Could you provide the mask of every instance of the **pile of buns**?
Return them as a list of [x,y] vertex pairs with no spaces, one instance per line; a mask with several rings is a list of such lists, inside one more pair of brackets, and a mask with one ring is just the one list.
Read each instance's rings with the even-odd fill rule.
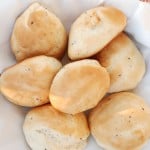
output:
[[[107,150],[136,150],[140,149],[150,137],[150,109],[143,99],[136,95],[127,91],[135,88],[139,83],[143,77],[145,72],[145,64],[144,59],[135,45],[127,35],[123,31],[127,23],[125,15],[119,10],[113,7],[101,6],[87,11],[79,16],[72,25],[68,36],[64,27],[59,18],[38,3],[34,3],[17,18],[11,37],[11,45],[12,51],[19,63],[4,70],[0,78],[0,91],[8,100],[17,105],[28,107],[34,107],[27,114],[24,122],[23,129],[26,140],[32,150],[83,150],[87,144],[87,140],[91,132],[98,145]],[[61,60],[67,50],[70,60],[69,64],[62,66]],[[88,117],[84,114],[89,109]]]

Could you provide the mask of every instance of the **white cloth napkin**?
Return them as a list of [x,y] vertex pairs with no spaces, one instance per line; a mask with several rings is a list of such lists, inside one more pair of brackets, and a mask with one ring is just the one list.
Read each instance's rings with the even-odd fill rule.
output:
[[[147,66],[147,71],[144,78],[139,85],[134,91],[139,95],[143,96],[150,105],[150,58],[150,4],[142,2],[138,0],[79,0],[20,0],[1,0],[0,3],[0,74],[3,69],[15,63],[16,62],[10,48],[10,42],[9,44],[10,37],[13,27],[13,25],[17,17],[26,9],[28,5],[36,1],[40,2],[42,4],[55,13],[62,20],[69,33],[70,26],[75,19],[83,12],[86,10],[99,5],[109,5],[117,7],[121,10],[127,15],[128,19],[128,23],[126,31],[131,34],[133,38],[137,41],[137,45],[144,56]],[[0,95],[0,150],[28,150],[22,131],[22,126],[25,114],[25,109],[21,107],[14,105],[7,101],[6,101],[4,97]],[[101,150],[92,139],[85,150]],[[142,149],[149,150],[150,148],[150,142]]]

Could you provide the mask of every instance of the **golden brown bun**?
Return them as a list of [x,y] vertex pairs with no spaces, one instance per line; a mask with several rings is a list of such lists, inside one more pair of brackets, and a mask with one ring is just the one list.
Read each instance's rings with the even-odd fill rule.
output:
[[134,44],[128,37],[126,34],[122,33],[119,35],[101,51],[97,56],[97,58],[102,66],[106,68],[110,75],[110,86],[109,93],[123,91],[135,88],[141,80],[142,79],[145,72],[145,64],[143,56],[140,53]]
[[50,86],[53,79],[55,75],[62,66],[60,62],[54,58],[53,57],[41,56],[35,56],[37,57],[29,58],[9,68],[3,72],[0,78],[0,90],[3,95],[9,100],[13,103],[17,104],[17,105],[33,107],[34,106],[38,106],[49,102],[49,98],[48,98]]
[[33,56],[42,55],[53,56],[51,57],[59,58],[63,56],[65,48],[66,48],[67,40],[67,35],[64,27],[61,22],[54,14],[50,12],[39,4],[37,3],[33,3],[16,21],[11,38],[11,44],[12,50],[14,54],[16,57],[17,61],[20,61]]
[[96,108],[94,108],[90,114],[89,119],[89,123],[91,130],[92,134],[97,142],[99,146],[100,146],[107,150],[140,150],[142,146],[150,137],[150,109],[147,105],[143,100],[143,99],[136,95],[128,92],[121,92],[119,93],[113,94],[104,98]]
[[31,110],[26,116],[23,128],[24,132],[27,142],[32,149],[33,150],[83,150],[87,143],[87,139],[89,135],[89,130],[86,118],[84,114],[82,113],[75,115],[71,115],[59,112],[49,105],[45,105],[45,106],[38,107]]
[[77,61],[66,65],[58,72],[53,81],[51,86],[50,93],[49,97],[50,97],[51,104],[57,109],[63,112],[71,114],[75,114],[89,109],[95,107],[101,99],[106,93],[109,88],[109,76],[105,68],[101,67],[99,63],[95,60],[86,59],[84,60]]
[[70,31],[69,37],[68,54],[70,58],[70,59],[75,60],[89,57],[95,54],[105,47],[107,44],[121,32],[122,32],[126,25],[126,18],[124,14],[119,10],[115,8],[111,7],[104,7],[100,7],[94,8],[84,13],[80,16],[77,19],[73,24]]

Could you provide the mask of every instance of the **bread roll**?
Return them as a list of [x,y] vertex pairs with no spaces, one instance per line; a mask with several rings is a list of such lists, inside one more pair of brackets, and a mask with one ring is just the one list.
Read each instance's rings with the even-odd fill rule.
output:
[[51,57],[59,58],[63,56],[65,48],[66,48],[67,40],[67,35],[64,27],[59,19],[53,13],[49,11],[38,3],[34,3],[18,17],[14,26],[14,27],[11,38],[11,44],[12,50],[17,60],[20,61],[33,56],[42,55],[53,56]]
[[62,66],[60,62],[54,58],[53,57],[41,56],[35,56],[37,57],[30,58],[23,61],[9,68],[3,72],[0,78],[0,90],[3,95],[9,100],[14,103],[18,105],[25,106],[33,107],[34,106],[38,106],[49,102],[49,91],[51,83],[55,75],[61,67]]
[[72,25],[69,36],[68,54],[71,59],[74,60],[90,57],[100,51],[114,38],[125,28],[126,24],[126,18],[124,14],[119,10],[115,8],[111,7],[103,7],[101,6],[87,11],[79,16]]
[[141,55],[139,51],[136,47],[134,43],[130,40],[126,34],[122,33],[117,37],[104,48],[97,56],[98,59],[101,65],[106,68],[110,75],[110,86],[109,93],[123,91],[132,89],[136,87],[143,77],[143,76],[145,72],[145,64],[143,56]]
[[95,60],[86,59],[84,60],[77,61],[66,65],[58,72],[53,81],[50,89],[50,93],[49,97],[52,105],[57,109],[60,111],[71,114],[75,114],[89,109],[95,107],[97,104],[106,93],[109,88],[109,76],[105,68],[101,67],[99,63]]
[[45,106],[38,107],[33,109],[27,114],[23,127],[24,134],[27,141],[32,150],[83,150],[87,143],[87,139],[89,135],[89,130],[86,118],[84,114],[82,113],[75,115],[71,115],[59,112],[49,105],[45,105]]
[[90,114],[89,119],[89,123],[92,134],[94,137],[99,146],[100,146],[107,150],[140,150],[143,145],[150,137],[150,109],[147,105],[143,100],[143,99],[136,95],[131,93],[125,92],[121,92],[119,93],[113,94],[103,99],[96,108],[94,108]]

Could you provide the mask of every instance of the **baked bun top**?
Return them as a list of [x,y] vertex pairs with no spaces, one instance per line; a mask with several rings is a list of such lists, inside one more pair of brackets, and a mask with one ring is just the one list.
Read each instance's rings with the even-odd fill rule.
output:
[[34,127],[34,125],[41,126],[55,130],[58,132],[59,132],[64,135],[71,136],[78,139],[78,138],[82,138],[85,139],[88,137],[89,133],[89,131],[87,121],[85,115],[82,113],[81,113],[74,115],[66,114],[58,111],[51,106],[47,104],[47,105],[42,106],[35,108],[34,108],[30,111],[29,112],[26,117],[26,120],[29,124],[25,124],[29,126],[30,126],[31,123]]
[[52,150],[83,150],[87,143],[87,139],[90,133],[85,115],[81,113],[75,115],[71,115],[59,112],[51,106],[49,105],[44,105],[46,106],[41,106],[33,109],[27,114],[23,127],[23,129],[27,142],[31,148],[31,149],[36,150],[45,150],[43,149]]
[[35,56],[40,55],[45,55],[54,57],[58,58],[62,57],[63,54],[66,47],[67,41],[67,34],[63,25],[59,19],[53,13],[49,11],[38,3],[34,3],[28,8],[17,19],[15,23],[11,38],[11,44],[12,50],[17,60],[20,61],[26,59],[26,58]]
[[136,95],[128,92],[121,92],[119,93],[113,94],[104,98],[99,104],[96,108],[94,108],[90,114],[89,118],[89,122],[92,134],[100,146],[106,149],[113,150],[136,150],[140,149],[143,144],[150,138],[150,109],[147,105],[143,100],[143,99]]
[[119,35],[114,39],[99,53],[98,52],[97,58],[102,66],[106,68],[110,75],[110,87],[109,91],[110,93],[128,90],[135,88],[141,80],[142,79],[145,72],[145,64],[143,56],[141,55],[139,51],[136,47],[135,45],[129,38],[126,34],[122,33]]
[[63,112],[71,114],[75,114],[89,109],[95,107],[102,98],[106,93],[109,88],[109,83],[110,81],[109,76],[105,68],[101,67],[101,66],[98,62],[98,61],[90,59],[84,59],[86,60],[82,60],[70,63],[66,65],[58,72],[53,81],[51,86],[50,91],[49,97],[52,105],[57,109]]
[[15,65],[10,67],[3,72],[0,78],[0,90],[3,95],[9,100],[13,103],[17,104],[17,105],[33,107],[34,106],[38,106],[49,102],[49,90],[53,79],[56,74],[62,66],[60,62],[56,59],[52,57],[42,56],[35,56],[37,57],[29,58]]
[[100,51],[114,38],[121,32],[123,31],[126,25],[126,18],[124,14],[119,10],[115,8],[111,7],[103,7],[101,6],[87,11],[79,16],[72,25],[71,28],[69,36],[68,54],[70,58],[70,59],[74,60],[86,58],[91,56],[95,54]]

